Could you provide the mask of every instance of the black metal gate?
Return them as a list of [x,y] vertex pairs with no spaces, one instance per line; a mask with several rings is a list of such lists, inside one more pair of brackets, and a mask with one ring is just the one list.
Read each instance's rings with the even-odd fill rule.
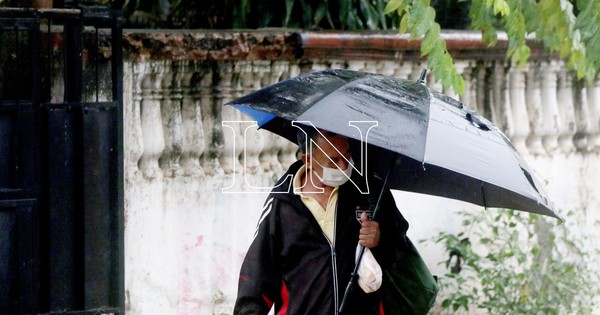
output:
[[76,313],[81,314],[124,313],[124,296],[122,112],[122,20],[120,13],[93,7],[82,7],[74,9],[39,10],[0,8],[0,314]]

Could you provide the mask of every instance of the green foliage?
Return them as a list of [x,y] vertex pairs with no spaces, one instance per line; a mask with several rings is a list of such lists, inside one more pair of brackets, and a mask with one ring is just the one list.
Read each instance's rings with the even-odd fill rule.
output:
[[[600,1],[592,0],[575,0],[575,6],[567,0],[471,0],[470,16],[472,29],[481,31],[483,40],[491,46],[497,44],[497,33],[499,29],[505,31],[508,38],[507,56],[513,63],[524,66],[532,51],[525,40],[530,37],[543,44],[549,51],[558,53],[560,57],[567,60],[568,67],[576,72],[579,78],[593,79],[600,68],[600,29]],[[463,92],[464,83],[459,79],[450,57],[445,51],[443,40],[427,38],[439,35],[439,26],[435,21],[430,10],[429,0],[389,0],[385,13],[393,13],[403,18],[399,28],[401,33],[408,32],[412,38],[421,38],[430,45],[420,52],[429,58],[427,63],[445,87],[451,86],[459,93]],[[409,23],[412,19],[419,22]]]
[[[375,30],[388,29],[396,24],[397,17],[383,14],[386,0],[286,0],[282,1],[250,0],[156,0],[149,1],[133,0],[127,0],[123,7],[130,26],[140,25],[144,27],[203,28],[221,29],[242,28],[280,27],[310,29],[369,30]],[[147,19],[137,19],[145,15]]]
[[[507,57],[514,63],[523,66],[531,55],[530,39],[542,44],[548,50],[567,60],[568,67],[576,72],[579,78],[594,79],[600,67],[600,1],[596,0],[324,0],[287,0],[281,1],[249,0],[98,0],[104,2],[110,1],[113,8],[123,8],[128,23],[125,27],[208,28],[213,29],[281,27],[317,30],[324,29],[347,30],[374,30],[397,29],[422,43],[421,55],[427,58],[427,65],[446,90],[451,87],[459,94],[464,91],[464,81],[456,69],[440,33],[442,28],[463,28],[467,26],[482,33],[483,40],[490,46],[497,45],[498,31],[505,31],[508,39]],[[5,4],[16,0],[3,0]]]
[[385,14],[396,12],[401,18],[398,28],[401,33],[409,32],[411,39],[422,38],[421,49],[421,56],[428,56],[427,63],[428,67],[434,74],[437,80],[440,80],[445,90],[452,86],[454,91],[460,94],[464,93],[465,85],[464,80],[458,72],[453,64],[453,60],[446,48],[446,43],[440,36],[441,26],[435,21],[436,12],[430,4],[429,0],[390,0],[385,7]]
[[[527,31],[536,33],[536,39],[544,44],[549,50],[558,52],[560,57],[568,60],[568,66],[577,72],[578,77],[581,78],[586,76],[590,78],[594,76],[596,71],[590,71],[592,65],[586,56],[586,50],[591,54],[593,51],[586,49],[586,45],[581,39],[581,32],[576,27],[577,18],[574,13],[574,7],[568,0],[542,0],[530,3],[531,8],[529,9],[535,17],[538,24],[529,23]],[[587,17],[583,16],[580,18],[586,23],[590,22]],[[600,11],[596,10],[595,15],[599,15]]]
[[[456,314],[461,312],[466,313],[474,307],[485,311],[489,314],[590,314],[597,306],[593,299],[600,294],[600,276],[591,269],[595,264],[591,253],[586,251],[580,242],[585,242],[585,237],[576,240],[572,229],[545,218],[514,211],[508,211],[495,214],[490,211],[475,214],[463,212],[464,220],[462,226],[465,232],[455,233],[440,233],[434,238],[435,242],[443,245],[449,256],[446,266],[450,272],[439,279],[441,305],[442,313]],[[572,213],[565,220],[574,220]]]
[[[507,55],[514,62],[523,65],[530,56],[530,50],[525,40],[528,36],[543,44],[547,50],[558,53],[560,57],[567,60],[569,68],[576,71],[578,77],[592,79],[600,68],[600,59],[597,54],[600,37],[598,30],[600,19],[600,2],[592,0],[582,0],[576,2],[576,8],[567,0],[498,0],[494,1],[486,0],[473,0],[473,6],[478,7],[479,11],[471,11],[472,25],[474,29],[481,30],[489,44],[495,44],[485,32],[496,32],[490,25],[494,18],[500,20],[509,40],[509,47]],[[502,9],[498,9],[497,5],[501,5]]]
[[472,28],[477,29],[481,31],[483,40],[489,45],[491,46],[495,45],[497,41],[497,37],[496,20],[491,8],[483,1],[473,1],[470,12]]
[[596,70],[600,69],[600,42],[600,1],[594,0],[580,0],[576,2],[579,13],[576,18],[574,29],[579,31],[580,39],[584,46],[587,53],[586,58],[591,65],[585,75],[590,78],[596,74]]

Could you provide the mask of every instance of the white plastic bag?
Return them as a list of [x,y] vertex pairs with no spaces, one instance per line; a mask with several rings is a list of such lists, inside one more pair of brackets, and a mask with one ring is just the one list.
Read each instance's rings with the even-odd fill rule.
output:
[[[382,281],[382,271],[380,266],[373,255],[369,248],[365,248],[365,251],[358,269],[358,283],[362,290],[367,293],[371,293],[377,291],[381,287]],[[355,258],[356,262],[360,253],[361,246],[358,244],[356,251]]]

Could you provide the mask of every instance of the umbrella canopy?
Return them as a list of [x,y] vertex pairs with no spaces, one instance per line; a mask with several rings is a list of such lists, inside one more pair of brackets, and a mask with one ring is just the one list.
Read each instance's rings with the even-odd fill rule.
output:
[[374,166],[376,172],[383,172],[381,164],[371,159],[394,154],[395,161],[388,184],[390,188],[457,199],[487,207],[508,208],[546,215],[558,218],[544,190],[524,160],[501,131],[489,121],[462,103],[433,90],[420,83],[382,75],[348,70],[337,69],[308,73],[273,84],[228,103],[258,122],[258,127],[269,130],[295,142],[297,129],[292,122],[301,122],[357,140],[366,142],[380,154],[368,154],[369,163]]

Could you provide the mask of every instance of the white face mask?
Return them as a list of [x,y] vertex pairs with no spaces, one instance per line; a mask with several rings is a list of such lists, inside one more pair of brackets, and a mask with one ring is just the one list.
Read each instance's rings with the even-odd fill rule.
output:
[[349,161],[348,167],[343,171],[337,168],[338,167],[333,168],[325,167],[315,160],[313,158],[312,162],[313,161],[322,167],[323,171],[323,177],[319,176],[315,171],[315,174],[320,181],[324,184],[331,187],[338,187],[342,185],[348,181],[352,173],[353,164],[353,160],[351,158]]

